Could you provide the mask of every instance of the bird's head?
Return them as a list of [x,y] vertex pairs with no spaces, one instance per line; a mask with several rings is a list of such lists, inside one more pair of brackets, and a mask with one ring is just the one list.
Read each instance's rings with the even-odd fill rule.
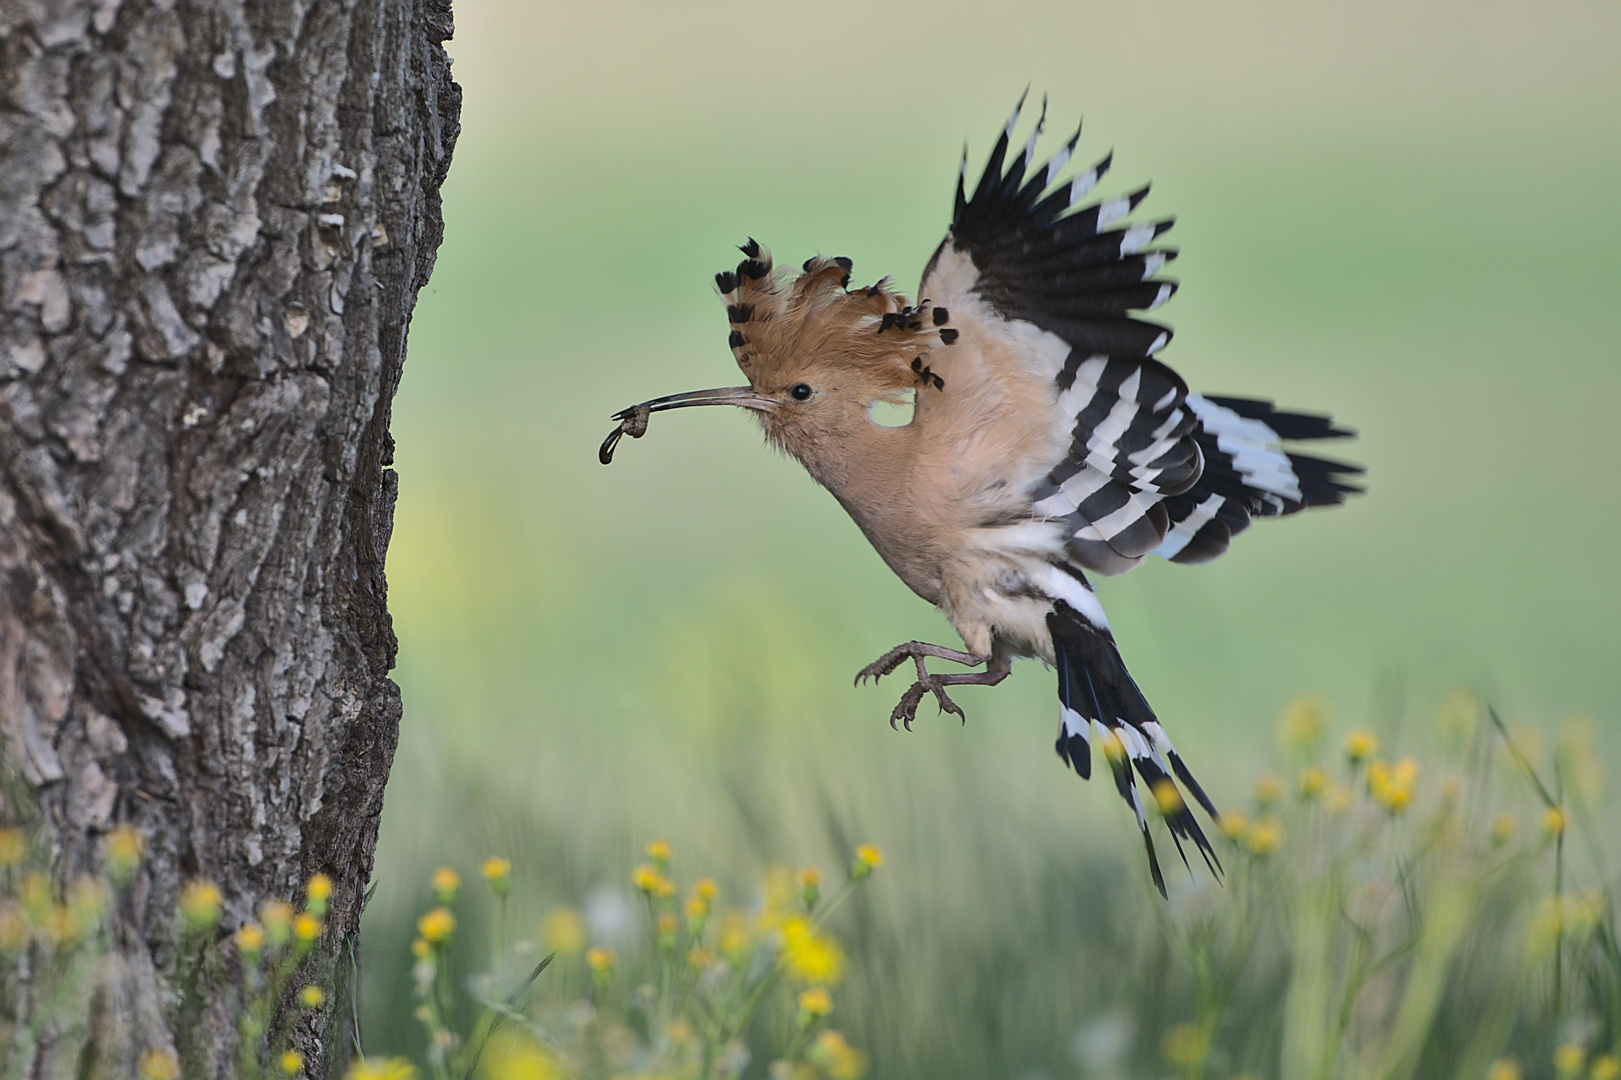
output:
[[838,446],[856,425],[873,425],[869,410],[877,403],[902,404],[906,392],[933,378],[927,370],[929,346],[939,344],[937,311],[926,303],[914,309],[883,280],[872,286],[850,290],[850,259],[812,257],[797,276],[782,278],[775,275],[769,253],[752,239],[740,249],[745,256],[735,269],[715,275],[731,326],[728,344],[749,385],[672,395],[648,401],[615,415],[623,423],[602,447],[605,462],[621,433],[639,437],[651,412],[697,405],[735,405],[755,412],[770,442],[809,465],[830,446]]

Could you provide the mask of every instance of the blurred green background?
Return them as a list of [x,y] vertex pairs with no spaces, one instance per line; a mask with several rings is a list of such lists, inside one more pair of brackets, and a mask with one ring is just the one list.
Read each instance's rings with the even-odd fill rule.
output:
[[1518,722],[1554,724],[1572,711],[1593,714],[1612,757],[1621,705],[1616,418],[1620,410],[1621,9],[1610,3],[1111,4],[458,2],[451,52],[466,96],[437,267],[418,304],[394,420],[401,494],[388,567],[406,713],[385,811],[366,940],[368,1041],[406,1050],[410,1032],[406,946],[433,865],[511,856],[520,919],[613,884],[655,834],[675,843],[680,865],[740,892],[767,862],[840,864],[855,841],[875,841],[891,859],[859,917],[869,950],[846,1024],[860,1036],[931,1030],[929,1045],[890,1050],[919,1075],[1073,1075],[1072,1034],[1114,1006],[1094,967],[1152,925],[1133,827],[1112,792],[1068,775],[1050,749],[1057,718],[1052,674],[1026,662],[1003,687],[962,692],[966,727],[924,709],[910,736],[884,722],[904,683],[851,689],[852,674],[890,645],[913,638],[957,644],[946,622],[893,578],[837,506],[797,465],[765,450],[750,418],[713,409],[661,418],[607,470],[595,455],[614,409],[660,394],[739,382],[711,278],[752,234],[791,267],[813,253],[852,256],[858,283],[889,273],[909,292],[946,226],[963,138],[975,173],[1020,90],[1050,95],[1048,150],[1086,116],[1080,163],[1117,152],[1104,195],[1155,182],[1145,216],[1175,215],[1181,292],[1163,314],[1179,334],[1163,356],[1195,388],[1332,412],[1361,438],[1333,449],[1369,467],[1369,494],[1341,509],[1258,524],[1214,565],[1151,564],[1099,588],[1130,668],[1218,804],[1242,800],[1286,701],[1308,691],[1333,701],[1340,728],[1367,723],[1399,750],[1452,686],[1475,688]]

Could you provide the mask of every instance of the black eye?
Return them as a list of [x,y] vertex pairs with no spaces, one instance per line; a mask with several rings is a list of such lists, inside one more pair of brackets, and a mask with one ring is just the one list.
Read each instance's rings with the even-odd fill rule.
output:
[[811,387],[807,384],[799,383],[790,388],[789,395],[795,401],[803,401],[807,400],[811,397],[813,392]]

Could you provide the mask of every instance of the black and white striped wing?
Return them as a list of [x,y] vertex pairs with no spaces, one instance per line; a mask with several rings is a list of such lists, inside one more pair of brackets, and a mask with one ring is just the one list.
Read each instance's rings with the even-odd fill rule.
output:
[[1226,550],[1232,537],[1247,528],[1253,518],[1286,515],[1308,507],[1342,504],[1347,495],[1363,490],[1350,480],[1363,471],[1360,467],[1284,450],[1282,443],[1350,437],[1354,432],[1335,426],[1330,416],[1277,411],[1269,400],[1189,395],[1185,404],[1198,419],[1193,435],[1205,464],[1196,482],[1183,492],[1170,495],[1162,502],[1171,526],[1155,554],[1179,563],[1198,563],[1212,560]]
[[1147,186],[1124,197],[1082,204],[1110,164],[1110,157],[1063,184],[1055,183],[1079,139],[1080,129],[1050,161],[1032,171],[1031,160],[1041,121],[1018,157],[1004,170],[1010,139],[1020,113],[1017,109],[1003,131],[971,197],[966,194],[966,157],[950,230],[924,278],[923,295],[931,295],[931,278],[943,255],[966,254],[975,274],[969,289],[1006,321],[1027,323],[1062,340],[1069,352],[1056,373],[1059,413],[1071,427],[1069,451],[1033,490],[1037,513],[1070,525],[1069,554],[1084,567],[1107,575],[1129,569],[1163,543],[1173,522],[1161,500],[1189,489],[1202,471],[1201,448],[1192,436],[1198,421],[1187,405],[1188,389],[1176,373],[1152,357],[1172,338],[1169,328],[1132,317],[1131,312],[1158,307],[1174,293],[1177,284],[1154,277],[1176,251],[1148,247],[1173,224],[1168,220],[1127,225],[1123,220],[1147,194]]
[[1079,130],[1051,160],[1033,170],[1030,163],[1042,121],[1012,164],[1003,169],[1020,110],[1015,108],[971,197],[966,194],[966,156],[951,228],[924,277],[924,295],[930,292],[930,275],[947,251],[966,254],[976,275],[969,288],[1004,319],[1032,325],[1061,339],[1069,351],[1055,373],[1058,414],[1070,428],[1069,450],[1031,490],[1036,514],[1068,525],[1068,553],[1079,565],[1103,575],[1128,571],[1151,552],[1184,564],[1212,560],[1256,517],[1291,513],[1308,506],[1335,504],[1360,488],[1349,482],[1360,468],[1284,450],[1284,442],[1349,436],[1323,415],[1277,412],[1269,401],[1193,395],[1178,374],[1153,356],[1171,340],[1171,330],[1131,315],[1157,307],[1174,293],[1177,283],[1153,277],[1177,252],[1148,247],[1171,227],[1172,219],[1130,224],[1124,220],[1148,193],[1146,186],[1124,197],[1081,204],[1110,165],[1110,157],[1063,184],[1056,183],[1079,138]]

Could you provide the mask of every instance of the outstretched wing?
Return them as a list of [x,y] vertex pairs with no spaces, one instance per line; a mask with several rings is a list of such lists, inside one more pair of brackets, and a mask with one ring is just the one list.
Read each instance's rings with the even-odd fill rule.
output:
[[1078,142],[1080,130],[1045,164],[1032,169],[1032,157],[1042,120],[1010,165],[1007,153],[1020,110],[1014,109],[971,196],[966,193],[966,155],[952,225],[923,279],[923,296],[966,290],[1008,324],[1025,324],[1062,342],[1062,363],[1044,373],[1056,381],[1058,422],[1070,424],[1069,448],[1033,490],[1037,512],[1069,526],[1069,554],[1086,568],[1105,574],[1128,570],[1163,542],[1172,523],[1161,499],[1188,490],[1202,469],[1201,452],[1192,434],[1198,422],[1185,403],[1189,391],[1177,374],[1152,357],[1172,338],[1169,328],[1131,316],[1132,312],[1157,307],[1174,294],[1176,283],[1154,277],[1177,252],[1148,246],[1172,226],[1171,219],[1127,225],[1123,220],[1147,194],[1147,187],[1115,200],[1084,201],[1112,162],[1109,156],[1065,183],[1056,183]]
[[1256,515],[1287,513],[1308,505],[1343,501],[1353,467],[1283,452],[1280,440],[1347,435],[1324,418],[1274,412],[1269,403],[1193,396],[1179,375],[1153,356],[1171,340],[1171,330],[1132,314],[1160,306],[1174,293],[1177,283],[1155,277],[1177,251],[1150,246],[1172,226],[1172,219],[1132,224],[1124,221],[1148,193],[1148,186],[1116,199],[1085,201],[1111,163],[1112,155],[1064,183],[1057,182],[1079,139],[1080,129],[1047,163],[1032,168],[1034,146],[1043,128],[1046,108],[1023,149],[1009,164],[1007,154],[1023,100],[1004,128],[971,197],[966,192],[966,154],[951,227],[923,276],[923,297],[969,293],[1013,329],[1052,336],[1056,348],[1031,351],[1031,363],[1055,380],[1056,422],[1069,425],[1069,448],[1030,492],[1038,514],[1066,525],[1068,554],[1080,565],[1102,574],[1124,573],[1152,552],[1186,563],[1212,558]]

